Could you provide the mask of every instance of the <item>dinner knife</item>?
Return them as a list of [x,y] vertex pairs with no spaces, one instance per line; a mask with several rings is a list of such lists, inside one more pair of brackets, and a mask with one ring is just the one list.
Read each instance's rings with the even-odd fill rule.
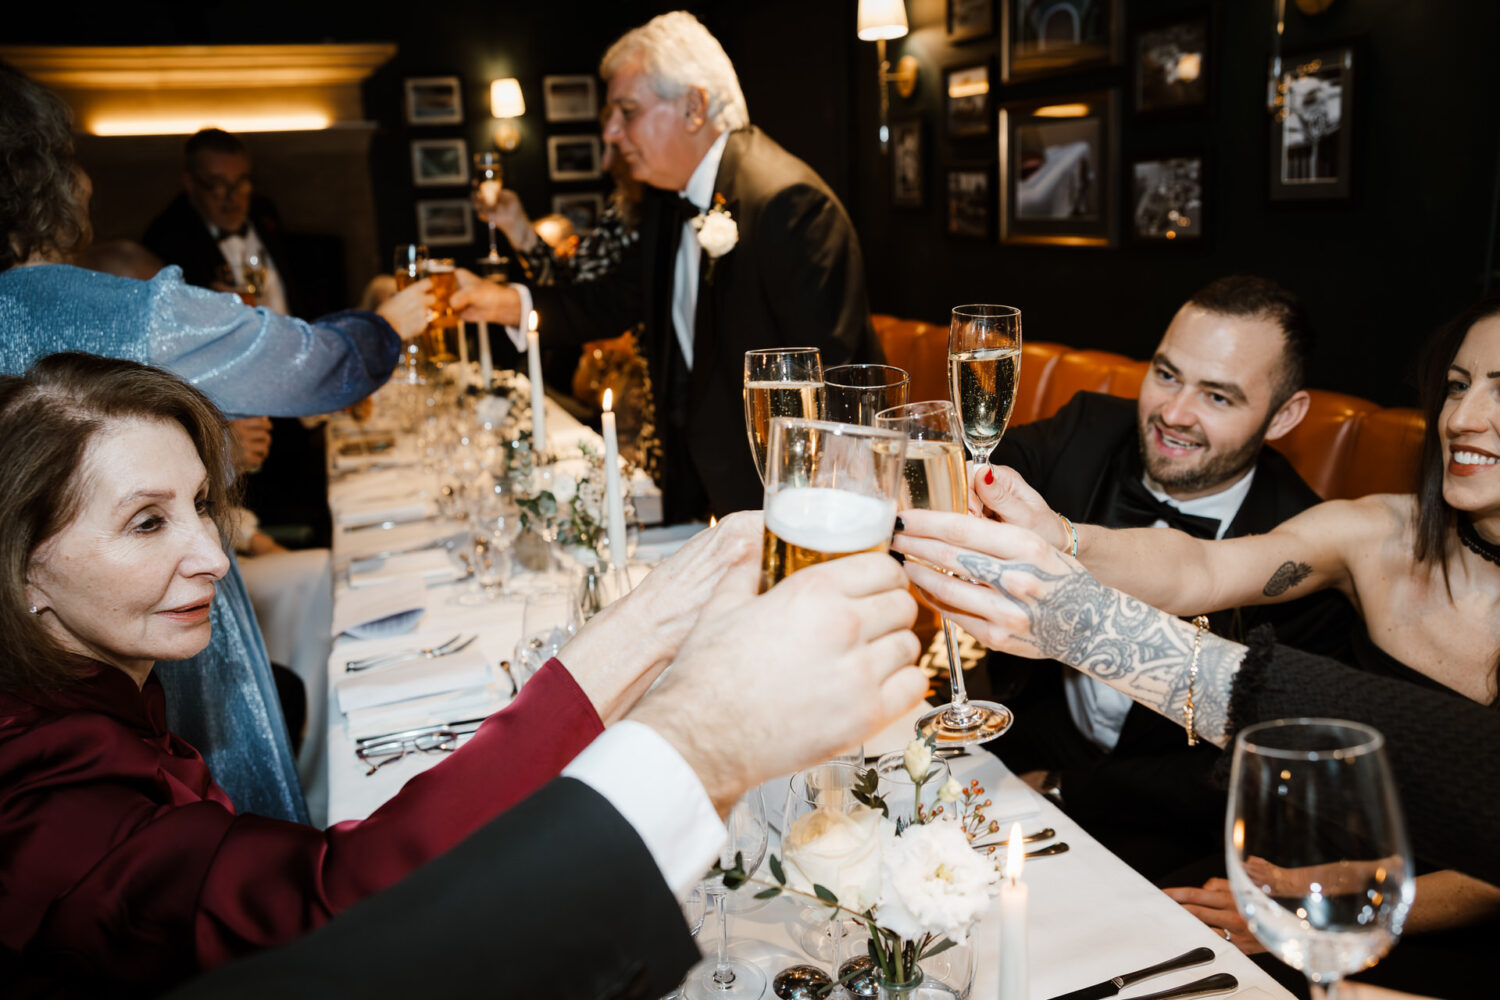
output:
[[1226,973],[1218,973],[1178,987],[1139,997],[1130,998],[1130,1000],[1190,1000],[1196,998],[1231,992],[1238,988],[1238,981],[1233,975]]
[[[1211,962],[1214,958],[1214,952],[1206,947],[1198,947],[1178,956],[1155,965],[1114,977],[1098,984],[1052,998],[1052,1000],[1099,1000],[1117,995],[1122,989],[1139,982],[1175,971]],[[1136,1000],[1147,1000],[1147,998],[1136,998]]]

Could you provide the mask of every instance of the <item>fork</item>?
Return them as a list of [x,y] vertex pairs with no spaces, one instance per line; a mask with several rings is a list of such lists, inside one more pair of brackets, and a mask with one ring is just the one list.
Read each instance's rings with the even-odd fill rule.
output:
[[465,648],[477,639],[477,634],[463,641],[460,633],[443,643],[433,647],[406,650],[393,653],[381,654],[361,659],[346,661],[346,672],[356,672],[409,659],[427,658],[429,659],[449,655]]

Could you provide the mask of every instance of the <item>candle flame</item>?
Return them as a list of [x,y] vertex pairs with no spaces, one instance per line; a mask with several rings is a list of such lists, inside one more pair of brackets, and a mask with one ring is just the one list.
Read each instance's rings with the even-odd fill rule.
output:
[[602,399],[602,409],[607,412],[612,410],[612,388],[607,388],[604,393]]
[[711,514],[710,520],[708,524],[709,528],[713,528],[717,523],[717,518]]
[[536,332],[538,329],[538,312],[534,309],[529,312],[528,327],[528,332]]
[[1012,826],[1009,837],[1005,873],[1008,880],[1013,884],[1020,880],[1022,870],[1024,854],[1023,838],[1020,823],[1016,822]]

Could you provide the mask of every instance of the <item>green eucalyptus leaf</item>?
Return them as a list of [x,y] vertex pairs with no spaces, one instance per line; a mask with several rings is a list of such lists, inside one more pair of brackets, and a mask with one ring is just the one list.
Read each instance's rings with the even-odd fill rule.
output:
[[780,859],[772,853],[769,857],[769,867],[772,874],[779,884],[785,885],[787,880]]
[[814,884],[813,889],[816,896],[821,900],[831,905],[838,905],[838,900],[835,894],[830,890],[823,886],[818,884]]
[[768,887],[755,894],[753,898],[758,899],[766,899],[773,898],[780,895],[782,890],[778,887]]
[[956,946],[956,942],[944,937],[920,956],[919,960],[934,956]]

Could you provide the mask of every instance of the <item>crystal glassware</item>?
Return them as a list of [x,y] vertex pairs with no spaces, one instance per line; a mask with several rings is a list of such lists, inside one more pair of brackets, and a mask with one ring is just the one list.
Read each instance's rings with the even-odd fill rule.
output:
[[873,427],[875,415],[881,411],[908,403],[910,374],[899,367],[880,364],[837,365],[824,371],[826,420]]
[[[493,210],[498,206],[500,193],[503,188],[503,173],[501,153],[497,151],[483,151],[473,155],[473,172],[472,181],[476,205],[488,210]],[[484,260],[493,265],[502,259],[497,249],[496,234],[496,224],[484,215],[488,228],[488,255]]]
[[[727,891],[721,879],[703,883],[719,923],[715,958],[701,963],[690,970],[681,991],[688,1000],[753,1000],[762,996],[765,986],[765,976],[754,964],[730,955],[725,895]],[[768,845],[768,824],[762,791],[757,787],[749,791],[732,809],[726,823],[729,837],[721,853],[721,864],[732,864],[737,853],[743,856],[745,872],[753,874],[765,859]]]
[[823,371],[819,350],[809,347],[748,350],[744,357],[743,393],[747,434],[758,473],[764,484],[771,418],[779,416],[819,419],[824,415]]
[[1021,311],[1013,307],[1002,305],[966,305],[953,308],[950,325],[948,355],[951,399],[956,409],[965,444],[973,461],[987,463],[994,448],[1002,438],[1013,410],[1019,383],[1021,360]]

